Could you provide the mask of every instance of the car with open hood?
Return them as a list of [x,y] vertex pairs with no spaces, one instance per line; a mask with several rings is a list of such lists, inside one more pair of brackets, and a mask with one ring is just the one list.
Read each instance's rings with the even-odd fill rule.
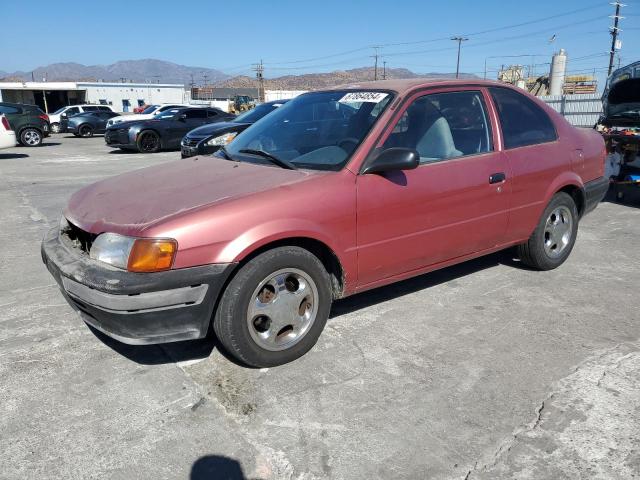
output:
[[526,92],[503,84],[472,79],[446,80],[411,79],[363,83],[302,94],[250,126],[214,155],[178,160],[100,181],[73,193],[57,227],[49,230],[42,243],[42,259],[68,299],[87,324],[120,341],[134,345],[203,338],[212,327],[224,349],[241,362],[258,368],[279,365],[302,356],[316,343],[327,321],[333,300],[515,246],[524,265],[544,271],[560,267],[573,249],[581,218],[596,207],[609,187],[604,177],[604,141],[596,131],[574,128],[559,114]]
[[177,107],[165,110],[149,119],[134,120],[117,123],[107,127],[105,134],[105,141],[108,146],[125,150],[136,150],[142,153],[153,153],[162,150],[175,150],[180,149],[180,143],[185,134],[193,129],[203,125],[231,120],[234,116],[216,108]]
[[181,142],[181,155],[183,159],[197,155],[207,155],[213,153],[223,146],[228,144],[240,133],[254,123],[281,106],[285,104],[288,100],[277,100],[263,103],[254,108],[243,113],[234,118],[230,121],[210,124],[197,128],[187,133]]

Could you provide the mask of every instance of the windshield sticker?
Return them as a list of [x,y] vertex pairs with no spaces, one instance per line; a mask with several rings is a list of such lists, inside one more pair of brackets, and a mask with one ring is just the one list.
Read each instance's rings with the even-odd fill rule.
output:
[[377,92],[352,92],[344,95],[338,102],[341,103],[352,103],[361,102],[378,103],[385,99],[388,95],[387,93]]

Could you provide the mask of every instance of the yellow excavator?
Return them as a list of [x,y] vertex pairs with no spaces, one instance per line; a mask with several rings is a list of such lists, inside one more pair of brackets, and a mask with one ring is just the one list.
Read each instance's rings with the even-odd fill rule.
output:
[[234,114],[241,113],[250,110],[255,107],[255,101],[250,97],[246,95],[237,95],[230,99],[229,98],[229,103],[228,112]]

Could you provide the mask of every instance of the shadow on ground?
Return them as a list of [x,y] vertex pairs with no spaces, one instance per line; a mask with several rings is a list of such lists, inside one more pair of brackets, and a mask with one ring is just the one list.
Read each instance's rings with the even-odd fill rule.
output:
[[[200,458],[193,464],[190,475],[190,480],[248,480],[244,474],[240,463],[236,460],[227,457],[215,455],[208,455]],[[250,479],[253,480],[260,480],[258,479]]]
[[28,154],[18,153],[0,153],[0,160],[9,159],[29,158],[28,157],[30,156]]

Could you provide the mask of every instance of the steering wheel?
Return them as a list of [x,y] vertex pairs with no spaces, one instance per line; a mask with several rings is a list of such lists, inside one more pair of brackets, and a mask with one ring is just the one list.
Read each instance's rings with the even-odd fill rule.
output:
[[346,137],[338,142],[337,145],[339,147],[346,151],[348,153],[352,152],[357,146],[360,142],[360,139],[353,137]]

